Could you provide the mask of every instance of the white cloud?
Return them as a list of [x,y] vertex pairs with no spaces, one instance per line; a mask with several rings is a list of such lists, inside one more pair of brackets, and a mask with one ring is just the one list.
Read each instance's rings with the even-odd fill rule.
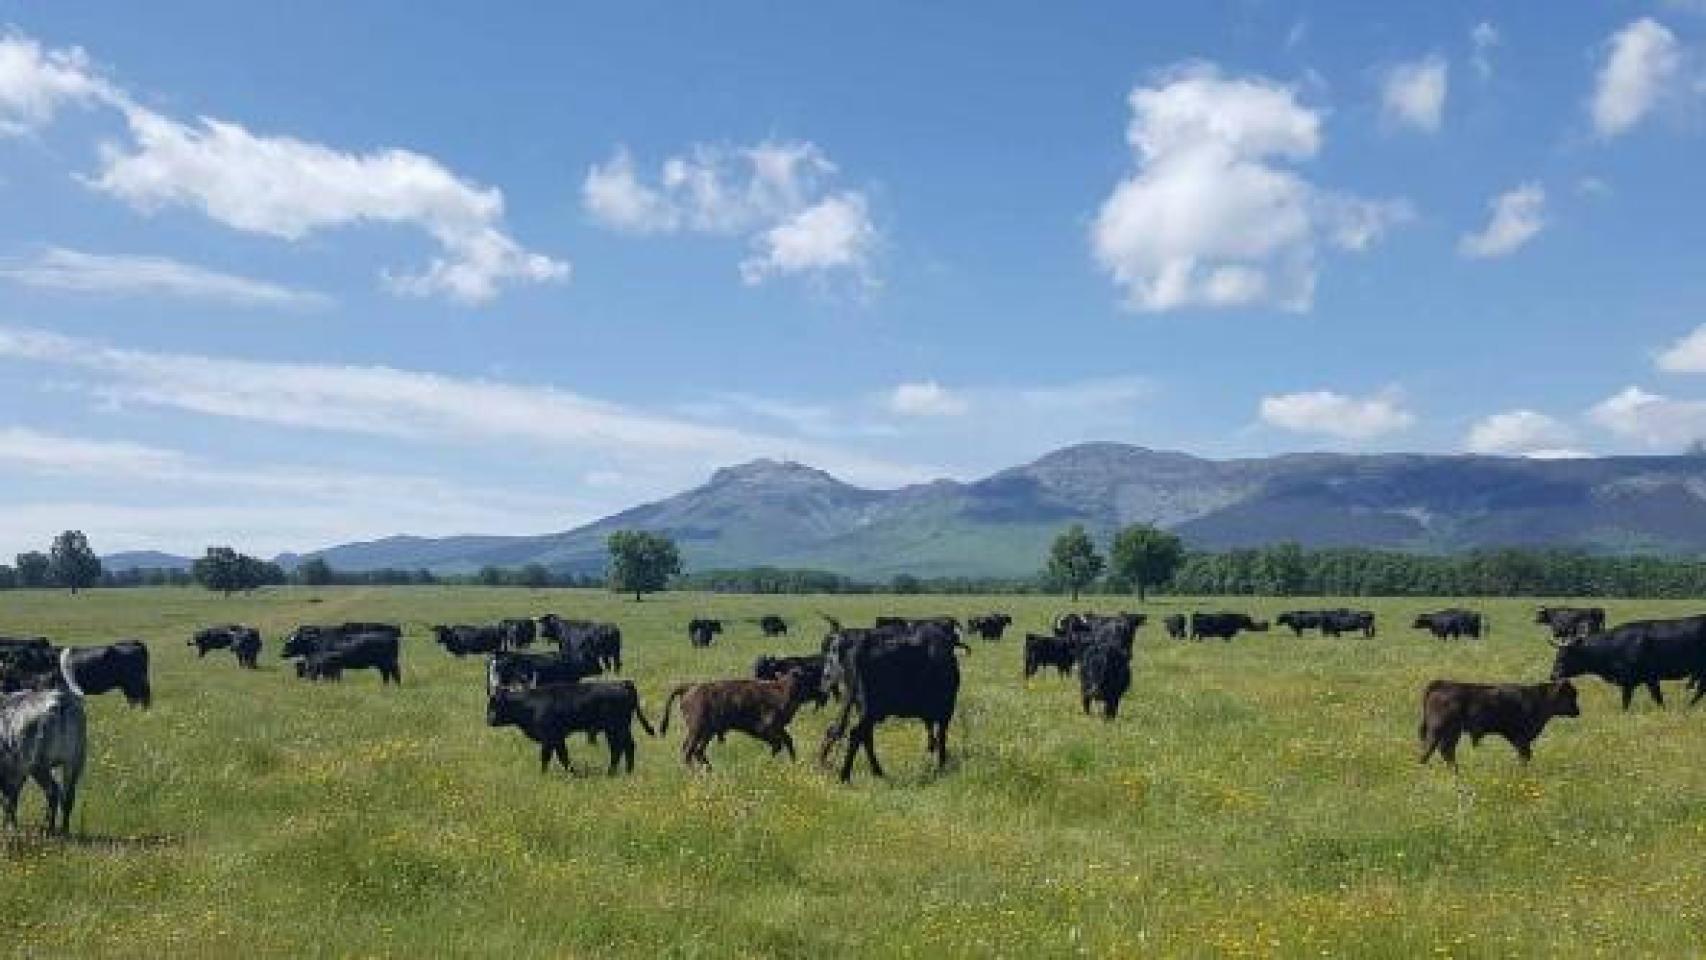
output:
[[1130,307],[1144,312],[1184,308],[1273,305],[1303,311],[1312,304],[1319,238],[1348,249],[1363,249],[1410,212],[1406,203],[1364,201],[1320,190],[1279,164],[1313,159],[1321,147],[1321,114],[1300,104],[1293,90],[1263,78],[1228,78],[1211,65],[1195,64],[1168,71],[1154,85],[1135,88],[1128,99],[1134,114],[1126,135],[1138,162],[1138,171],[1120,183],[1103,203],[1090,233],[1094,258],[1124,290]]
[[1471,61],[1478,75],[1484,80],[1493,74],[1492,53],[1502,42],[1501,34],[1495,25],[1490,22],[1483,21],[1478,23],[1471,29],[1470,36],[1472,49]]
[[92,254],[51,246],[31,260],[0,264],[0,277],[23,285],[47,289],[114,296],[163,296],[218,302],[232,305],[297,308],[323,307],[331,302],[323,295],[224,273],[160,257]]
[[1706,324],[1702,324],[1660,353],[1656,359],[1657,366],[1663,371],[1675,373],[1706,373]]
[[442,294],[462,303],[477,304],[492,300],[505,283],[562,281],[569,274],[568,264],[524,249],[500,229],[504,207],[502,192],[465,181],[429,157],[399,149],[358,156],[287,136],[259,136],[234,123],[203,118],[196,127],[183,124],[132,104],[124,109],[135,142],[130,149],[109,145],[103,149],[103,168],[89,185],[146,213],[177,205],[196,207],[212,219],[234,229],[295,241],[321,230],[367,223],[415,226],[437,241],[443,252],[419,273],[387,274],[387,283],[395,292],[419,296]]
[[1546,225],[1545,210],[1546,193],[1539,184],[1531,182],[1521,185],[1489,201],[1490,221],[1482,231],[1463,235],[1457,248],[1462,255],[1473,258],[1497,258],[1513,253],[1538,235]]
[[1620,437],[1638,442],[1649,447],[1679,451],[1695,441],[1706,439],[1706,401],[1679,400],[1651,393],[1632,386],[1592,407],[1588,415],[1593,422]]
[[888,396],[886,406],[891,412],[906,416],[928,416],[932,417],[959,416],[968,412],[971,406],[965,398],[933,381],[924,381],[899,384]]
[[383,367],[252,361],[115,348],[95,341],[30,330],[0,327],[0,356],[62,366],[95,374],[84,388],[111,406],[145,405],[304,429],[398,437],[418,442],[484,444],[517,441],[552,448],[588,451],[645,463],[672,459],[684,468],[702,469],[707,461],[727,462],[765,456],[805,459],[854,479],[880,484],[925,479],[929,472],[814,443],[689,422],[548,387],[519,385]]
[[1682,57],[1680,46],[1673,32],[1652,18],[1643,18],[1625,26],[1609,39],[1606,58],[1596,77],[1595,89],[1589,103],[1589,110],[1596,131],[1601,137],[1610,138],[1626,132],[1649,113],[1681,71]]
[[1405,429],[1415,422],[1415,416],[1403,408],[1401,395],[1391,389],[1362,399],[1326,390],[1317,390],[1265,397],[1260,404],[1260,417],[1267,424],[1293,432],[1316,434],[1347,440],[1368,440]]
[[582,185],[582,206],[595,222],[615,230],[638,234],[698,233],[725,236],[746,235],[754,251],[738,265],[743,281],[751,285],[784,274],[822,275],[843,270],[865,279],[879,236],[870,216],[867,199],[861,191],[825,192],[838,169],[815,144],[799,141],[767,141],[745,148],[702,144],[661,163],[655,183],[647,183],[637,172],[630,152],[619,147],[609,160],[590,169]]
[[1466,438],[1465,446],[1469,452],[1481,454],[1515,455],[1541,459],[1553,459],[1585,455],[1571,446],[1575,441],[1574,430],[1555,418],[1532,410],[1520,409],[1490,415],[1475,423]]
[[1396,65],[1386,73],[1382,88],[1383,110],[1388,120],[1428,132],[1437,132],[1441,126],[1448,92],[1449,68],[1445,60],[1436,54],[1420,60]]
[[94,70],[86,53],[78,48],[45,50],[33,39],[9,29],[0,32],[0,136],[15,136],[30,133],[51,121],[61,105],[106,99],[112,95],[111,88]]

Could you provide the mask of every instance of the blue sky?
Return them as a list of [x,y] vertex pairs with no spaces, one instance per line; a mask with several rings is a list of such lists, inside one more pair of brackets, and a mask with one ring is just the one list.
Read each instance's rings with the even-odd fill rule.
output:
[[1674,451],[1706,433],[1706,6],[1695,0],[1506,5],[1489,3],[865,4],[829,11],[782,3],[566,5],[120,3],[0,3],[0,490],[0,553],[36,545],[63,527],[83,527],[99,548],[197,551],[213,541],[265,553],[388,534],[553,531],[697,482],[718,466],[758,456],[797,458],[870,486],[984,474],[1082,439],[1111,439],[1220,457],[1309,449],[1568,455]]

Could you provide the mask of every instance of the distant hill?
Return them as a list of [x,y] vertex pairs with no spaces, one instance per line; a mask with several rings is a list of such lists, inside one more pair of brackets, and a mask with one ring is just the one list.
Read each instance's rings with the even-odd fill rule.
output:
[[189,558],[156,551],[129,551],[106,555],[101,558],[103,570],[116,573],[140,569],[155,569],[188,570],[194,562]]
[[905,573],[923,576],[1026,576],[1039,569],[1049,541],[1066,524],[1080,521],[1101,534],[1127,522],[1153,522],[1176,530],[1194,547],[1218,549],[1293,540],[1308,546],[1351,546],[1450,553],[1493,545],[1570,546],[1597,552],[1706,553],[1706,457],[1650,457],[1547,460],[1477,456],[1296,454],[1267,458],[1215,460],[1115,443],[1072,446],[974,482],[938,481],[890,490],[861,489],[801,463],[760,460],[719,470],[704,485],[563,533],[534,536],[396,537],[316,551],[338,570],[426,567],[440,573],[467,573],[489,564],[508,567],[537,562],[560,571],[585,573],[603,570],[605,537],[615,529],[640,528],[665,532],[678,541],[690,570],[755,565],[814,567],[870,579]]

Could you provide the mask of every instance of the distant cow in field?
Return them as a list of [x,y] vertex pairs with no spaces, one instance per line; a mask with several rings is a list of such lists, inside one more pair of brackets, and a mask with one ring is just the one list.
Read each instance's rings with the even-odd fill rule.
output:
[[582,656],[560,652],[538,653],[508,651],[492,654],[488,660],[488,694],[499,687],[512,686],[530,687],[574,683],[602,672],[596,661]]
[[782,617],[775,615],[766,615],[757,620],[763,635],[768,638],[788,635],[788,625]]
[[824,685],[824,654],[797,656],[761,656],[754,662],[753,675],[755,679],[774,680],[791,673],[799,678],[798,694],[802,702],[809,700],[814,701],[820,711],[830,698],[831,693]]
[[0,803],[4,808],[4,827],[18,828],[17,811],[25,781],[33,779],[42,789],[46,799],[46,831],[68,834],[88,750],[86,720],[82,698],[63,676],[62,682],[46,689],[0,694]]
[[537,626],[534,620],[527,618],[507,618],[500,621],[499,627],[504,633],[505,649],[524,650],[533,646],[537,636]]
[[258,660],[262,647],[262,639],[259,630],[239,624],[229,624],[200,629],[192,636],[187,645],[196,647],[199,659],[212,650],[227,649],[232,650],[240,667],[258,670]]
[[1599,607],[1540,607],[1536,614],[1535,623],[1549,628],[1553,639],[1560,640],[1603,632],[1605,628],[1605,610]]
[[300,659],[297,669],[298,676],[308,679],[337,679],[344,669],[375,669],[380,673],[382,684],[401,683],[399,636],[389,632],[346,632],[341,628],[300,627],[290,634],[281,653],[282,657]]
[[1349,633],[1360,633],[1366,638],[1372,638],[1376,632],[1376,615],[1371,611],[1361,610],[1339,609],[1322,611],[1321,628],[1324,634],[1334,637]]
[[1632,621],[1598,634],[1552,642],[1556,648],[1552,677],[1558,681],[1584,675],[1595,675],[1620,688],[1623,709],[1628,710],[1635,690],[1644,685],[1655,703],[1663,707],[1662,680],[1687,679],[1694,688],[1691,706],[1706,695],[1706,615],[1672,619]]
[[1270,628],[1266,621],[1257,621],[1244,613],[1220,613],[1192,613],[1190,620],[1190,635],[1193,640],[1212,639],[1220,639],[1229,641],[1242,631],[1265,632]]
[[1118,636],[1111,633],[1091,640],[1079,656],[1079,674],[1082,707],[1086,715],[1090,713],[1092,702],[1099,701],[1103,704],[1104,719],[1111,721],[1117,717],[1120,702],[1131,685],[1132,646],[1120,642]]
[[723,630],[723,625],[721,621],[716,619],[696,618],[689,622],[687,630],[691,646],[698,648],[709,647],[714,643],[715,639]]
[[1413,629],[1429,631],[1436,639],[1480,638],[1484,632],[1490,633],[1490,625],[1479,612],[1453,608],[1446,610],[1418,615],[1413,623]]
[[620,672],[622,668],[622,638],[620,629],[615,624],[564,619],[553,614],[546,614],[538,619],[540,638],[556,643],[560,651],[592,658],[607,672]]
[[497,653],[505,649],[508,633],[503,627],[479,625],[435,625],[430,628],[436,642],[458,659],[468,655]]
[[1305,610],[1292,610],[1283,612],[1276,617],[1274,622],[1280,626],[1291,630],[1296,637],[1301,637],[1304,632],[1310,630],[1320,629],[1323,615],[1321,611]]
[[607,773],[614,776],[623,760],[629,773],[633,771],[636,749],[631,725],[636,719],[648,735],[657,736],[641,708],[637,689],[631,680],[548,686],[526,689],[497,688],[488,697],[487,722],[490,727],[515,726],[540,747],[540,773],[547,772],[551,758],[556,757],[565,771],[572,771],[566,750],[566,738],[577,732],[604,736],[611,756]]
[[1528,685],[1466,683],[1436,679],[1424,689],[1419,737],[1421,742],[1420,762],[1426,763],[1436,751],[1455,770],[1457,743],[1466,732],[1475,746],[1489,733],[1505,737],[1525,763],[1532,758],[1532,745],[1553,717],[1579,717],[1576,689],[1568,680]]
[[966,620],[966,626],[968,630],[985,640],[992,641],[1000,640],[1008,626],[1012,624],[1012,616],[1002,613],[993,613],[971,617]]
[[1041,668],[1053,666],[1062,677],[1071,672],[1076,664],[1082,643],[1081,634],[1071,634],[1063,636],[1027,633],[1023,646],[1024,677],[1030,680]]
[[727,731],[744,733],[769,745],[773,756],[786,749],[790,760],[797,759],[793,741],[786,728],[802,701],[799,674],[789,671],[776,680],[736,679],[677,686],[666,699],[659,732],[667,733],[672,707],[679,697],[686,733],[682,753],[683,763],[691,767],[696,761],[708,770],[711,766],[704,751],[713,738],[720,739]]
[[1176,640],[1184,640],[1188,634],[1188,618],[1182,614],[1171,614],[1163,618],[1163,626],[1169,638]]

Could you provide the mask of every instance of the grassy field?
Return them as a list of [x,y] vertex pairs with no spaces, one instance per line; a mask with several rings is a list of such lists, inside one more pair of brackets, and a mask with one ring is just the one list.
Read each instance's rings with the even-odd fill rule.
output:
[[[663,742],[642,737],[636,775],[606,779],[603,745],[570,744],[581,776],[539,775],[534,748],[515,731],[484,727],[481,662],[454,660],[424,639],[424,624],[554,611],[621,622],[632,673],[653,720],[673,682],[744,674],[757,653],[816,649],[818,608],[858,623],[879,612],[958,613],[1005,608],[1034,630],[1067,605],[1057,598],[780,598],[667,595],[636,604],[603,593],[451,588],[279,589],[228,600],[191,590],[0,594],[0,633],[41,633],[73,644],[140,636],[154,651],[156,709],[130,712],[115,695],[91,701],[91,762],[71,843],[11,838],[0,849],[0,952],[20,956],[575,956],[1307,955],[1412,956],[1699,955],[1706,937],[1706,715],[1641,702],[1625,716],[1603,684],[1584,682],[1582,718],[1554,722],[1525,769],[1501,740],[1463,751],[1464,775],[1414,763],[1419,689],[1430,678],[1538,680],[1551,661],[1527,602],[1479,601],[1497,627],[1489,641],[1447,645],[1400,627],[1429,601],[1375,601],[1384,632],[1373,641],[1254,636],[1227,645],[1168,642],[1152,624],[1140,634],[1133,691],[1115,725],[1080,715],[1073,679],[1022,680],[1018,639],[974,644],[949,745],[956,760],[942,777],[927,766],[921,725],[885,725],[877,742],[892,779],[840,785],[811,762],[782,763],[745,737],[711,749],[714,774],[689,774],[679,765],[679,724]],[[405,622],[405,686],[382,690],[371,672],[319,687],[296,682],[276,660],[277,636],[291,624],[349,618]],[[198,662],[183,642],[194,625],[235,620],[261,625],[269,643],[260,672],[239,672],[226,652]],[[689,649],[682,628],[692,614],[749,617],[770,611],[790,617],[796,637],[774,645],[743,625],[710,650]],[[1699,603],[1614,602],[1612,618],[1696,612]],[[794,726],[797,741],[815,746],[831,713],[805,711]],[[1268,615],[1294,602],[1259,599],[1211,604]],[[1147,606],[1152,616],[1193,606],[1173,600]]]

